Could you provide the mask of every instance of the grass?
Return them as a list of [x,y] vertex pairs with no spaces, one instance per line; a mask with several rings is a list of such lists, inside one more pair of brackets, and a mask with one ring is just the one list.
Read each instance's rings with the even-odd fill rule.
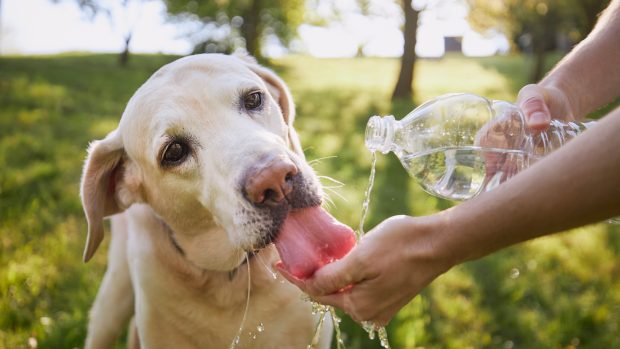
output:
[[[163,56],[134,56],[128,68],[118,68],[115,55],[67,55],[61,56],[0,58],[0,348],[29,348],[29,341],[37,340],[38,348],[71,348],[83,346],[88,312],[107,263],[105,253],[100,253],[86,266],[80,261],[86,226],[78,196],[79,177],[88,141],[100,138],[115,127],[129,97],[142,82],[161,65],[177,57]],[[387,328],[393,348],[620,348],[620,248],[620,227],[600,224],[529,242],[457,267],[442,276],[402,310]],[[274,68],[288,82],[297,103],[297,124],[307,156],[319,173],[347,184],[336,189],[330,209],[341,221],[356,227],[370,168],[370,155],[363,146],[364,125],[369,116],[391,114],[401,117],[414,107],[413,103],[390,104],[389,98],[399,64],[396,59],[316,59],[296,55],[274,61]],[[446,92],[473,92],[492,98],[512,100],[527,75],[528,61],[520,56],[471,59],[450,55],[442,60],[421,60],[416,68],[416,103]],[[427,195],[406,174],[394,156],[380,156],[367,229],[393,214],[424,215],[452,205]],[[379,348],[378,342],[369,341],[361,328],[346,318],[343,323],[348,348]],[[325,186],[337,186],[328,179],[323,180]]]

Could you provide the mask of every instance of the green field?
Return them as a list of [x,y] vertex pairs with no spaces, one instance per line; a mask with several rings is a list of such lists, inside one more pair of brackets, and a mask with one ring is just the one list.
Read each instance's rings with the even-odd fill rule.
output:
[[[117,122],[131,93],[158,67],[176,58],[168,56],[133,56],[128,68],[119,68],[114,55],[69,55],[61,56],[0,58],[0,348],[28,348],[35,339],[39,348],[81,348],[85,334],[88,312],[105,269],[106,253],[98,253],[90,264],[80,262],[86,228],[78,195],[79,176],[88,141],[103,137]],[[530,242],[457,267],[446,273],[401,311],[387,328],[393,348],[620,348],[620,226],[599,224]],[[275,60],[272,67],[288,82],[297,103],[297,124],[307,156],[319,174],[343,182],[343,187],[324,177],[323,184],[339,194],[331,194],[333,204],[328,206],[337,218],[356,228],[370,167],[370,155],[363,146],[363,132],[369,115],[403,115],[414,107],[413,103],[390,104],[389,99],[398,67],[397,59],[319,59],[297,56]],[[445,92],[473,92],[492,98],[513,99],[528,74],[528,61],[521,56],[472,59],[451,55],[441,60],[421,60],[416,69],[416,103]],[[377,177],[367,229],[393,214],[424,215],[448,207],[452,204],[432,197],[422,191],[406,174],[394,156],[379,156]],[[380,348],[379,344],[368,340],[361,328],[345,317],[343,324],[347,348]]]

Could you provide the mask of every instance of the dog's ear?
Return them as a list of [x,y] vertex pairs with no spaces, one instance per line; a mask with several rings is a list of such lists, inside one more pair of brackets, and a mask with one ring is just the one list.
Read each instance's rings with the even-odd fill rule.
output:
[[290,148],[299,155],[304,157],[299,138],[295,130],[293,125],[295,117],[295,106],[290,91],[284,82],[272,71],[257,64],[255,60],[250,55],[245,57],[239,57],[244,60],[251,70],[264,80],[272,97],[277,101],[284,119],[288,126],[288,135]]
[[90,145],[81,180],[81,198],[88,225],[88,235],[83,257],[85,262],[91,259],[103,239],[104,234],[103,227],[103,218],[122,211],[130,204],[131,198],[125,182],[125,172],[124,149],[119,132],[115,130],[106,136],[103,140],[95,141]]

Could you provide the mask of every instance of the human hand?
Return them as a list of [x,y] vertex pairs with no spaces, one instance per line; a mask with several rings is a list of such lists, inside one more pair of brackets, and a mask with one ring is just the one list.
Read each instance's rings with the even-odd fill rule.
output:
[[533,130],[543,131],[547,129],[550,123],[551,119],[558,119],[566,121],[574,121],[576,116],[569,99],[565,92],[558,88],[549,86],[544,86],[541,84],[530,84],[523,87],[519,92],[517,102],[524,114],[528,127]]
[[[566,121],[575,120],[569,98],[561,89],[548,85],[538,84],[531,84],[525,86],[520,90],[517,103],[525,118],[527,128],[535,132],[547,130],[552,119],[560,119]],[[493,121],[487,124],[479,130],[476,136],[476,144],[484,148],[509,149],[518,149],[521,145],[522,123],[520,113],[511,106],[500,102],[495,108],[502,111]],[[484,152],[485,176],[481,185],[488,190],[504,182],[522,170],[525,165],[520,154],[495,152]]]
[[395,314],[433,280],[452,266],[449,258],[444,258],[434,250],[436,244],[434,240],[441,232],[441,220],[436,215],[425,217],[394,216],[381,223],[370,232],[344,257],[317,270],[311,278],[303,280],[297,278],[290,274],[280,266],[275,266],[285,278],[297,286],[314,300],[320,303],[335,306],[342,309],[358,322],[369,321],[381,326],[386,325]]

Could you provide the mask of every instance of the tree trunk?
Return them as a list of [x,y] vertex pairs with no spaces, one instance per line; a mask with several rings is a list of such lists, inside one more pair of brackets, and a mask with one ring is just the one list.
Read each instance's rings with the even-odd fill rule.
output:
[[125,38],[125,46],[124,50],[120,53],[119,58],[119,62],[120,66],[126,66],[128,62],[129,58],[129,47],[132,36],[132,33],[128,33]]
[[253,0],[250,7],[243,18],[244,22],[241,27],[241,32],[246,44],[246,50],[250,54],[258,59],[261,57],[260,48],[260,14],[262,7],[262,0]]
[[414,68],[416,60],[416,55],[415,51],[419,11],[412,8],[411,0],[402,0],[405,22],[403,31],[404,41],[404,50],[401,59],[401,67],[396,85],[392,96],[392,100],[401,99],[413,99],[413,92]]
[[536,83],[541,80],[546,72],[545,65],[545,60],[547,52],[551,49],[555,48],[555,36],[558,30],[557,25],[557,13],[554,11],[550,11],[545,15],[541,16],[539,19],[539,25],[533,30],[533,41],[534,65],[530,77],[530,83]]
[[542,37],[534,38],[535,39],[533,50],[534,48],[534,65],[531,72],[529,82],[532,83],[536,83],[541,80],[545,72],[545,62],[546,52],[544,40]]

